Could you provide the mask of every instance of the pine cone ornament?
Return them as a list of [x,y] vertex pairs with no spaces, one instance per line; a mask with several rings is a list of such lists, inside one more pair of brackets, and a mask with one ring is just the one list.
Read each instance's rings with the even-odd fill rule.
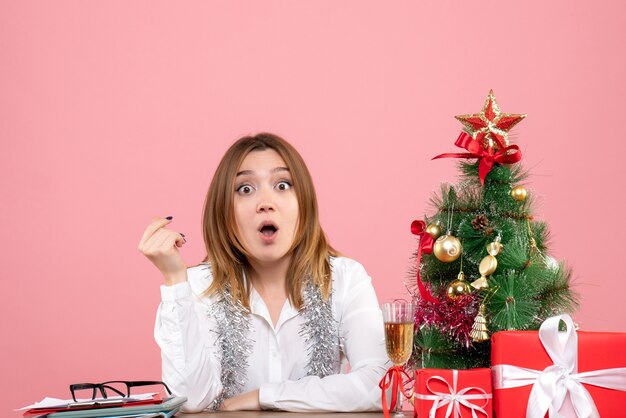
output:
[[487,217],[483,214],[478,214],[471,222],[471,224],[474,230],[480,231],[484,230],[487,226],[488,225],[488,221]]

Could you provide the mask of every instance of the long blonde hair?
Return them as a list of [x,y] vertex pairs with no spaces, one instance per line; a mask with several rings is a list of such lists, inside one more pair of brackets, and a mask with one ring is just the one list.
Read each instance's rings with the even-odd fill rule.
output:
[[228,287],[232,296],[249,309],[249,299],[250,283],[244,283],[245,272],[250,267],[246,250],[241,244],[236,235],[234,212],[234,194],[236,173],[244,159],[250,152],[271,149],[277,152],[284,161],[291,174],[299,208],[298,223],[293,243],[289,251],[292,255],[287,274],[287,284],[289,299],[292,305],[298,309],[302,307],[302,290],[305,280],[309,277],[321,288],[324,299],[328,299],[331,288],[331,272],[329,257],[338,255],[336,251],[330,246],[319,222],[317,198],[311,176],[300,154],[285,139],[270,133],[260,133],[254,136],[246,136],[239,139],[227,150],[215,172],[206,197],[203,213],[203,233],[207,254],[205,261],[211,263],[213,280],[205,295],[210,295],[222,292]]

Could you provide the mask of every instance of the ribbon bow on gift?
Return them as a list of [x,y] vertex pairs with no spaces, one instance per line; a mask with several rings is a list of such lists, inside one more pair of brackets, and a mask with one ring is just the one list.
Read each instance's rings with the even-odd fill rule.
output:
[[473,137],[463,131],[455,142],[456,146],[466,149],[470,153],[446,153],[433,157],[433,159],[444,158],[475,158],[479,159],[479,174],[480,180],[483,185],[486,177],[495,163],[504,164],[512,164],[520,161],[522,157],[522,153],[518,146],[512,145],[495,152],[493,148],[485,148],[477,141],[472,138]]
[[[578,373],[578,342],[572,319],[569,315],[561,315],[546,319],[539,329],[539,338],[554,364],[541,371],[524,368],[511,365],[498,365],[492,367],[495,389],[502,389],[533,385],[529,399],[526,418],[544,418],[546,413],[551,417],[561,417],[558,412],[563,404],[567,394],[569,393],[574,409],[578,417],[599,418],[599,414],[593,399],[582,383],[615,390],[626,391],[626,368],[615,368]],[[565,332],[559,332],[559,324],[562,319],[568,328]]]
[[[457,392],[458,370],[452,370],[453,374],[453,382],[452,387],[442,376],[434,376],[429,378],[426,383],[427,388],[433,395],[415,393],[415,398],[426,400],[433,400],[434,402],[429,412],[429,418],[434,418],[438,409],[448,405],[446,412],[445,418],[449,418],[453,412],[455,418],[462,417],[461,410],[461,405],[470,409],[472,413],[472,418],[477,418],[477,411],[488,417],[489,415],[484,409],[492,395],[481,388],[477,387],[467,387]],[[448,388],[448,393],[444,392],[438,392],[431,389],[429,384],[431,380],[442,381]],[[467,401],[474,400],[480,400],[485,399],[484,405],[480,406]],[[473,390],[481,392],[481,394],[468,394],[466,393]]]

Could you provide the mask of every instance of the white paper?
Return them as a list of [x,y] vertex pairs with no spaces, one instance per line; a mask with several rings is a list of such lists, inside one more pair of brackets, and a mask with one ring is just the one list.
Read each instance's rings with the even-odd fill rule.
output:
[[[70,404],[77,403],[72,399],[62,399],[46,397],[44,399],[31,405],[15,410],[18,411],[33,409],[64,407]],[[145,400],[151,400],[156,393],[145,393],[143,394],[134,394],[129,398],[118,396],[114,396],[106,398],[86,399],[77,398],[77,402],[92,402],[122,399]]]

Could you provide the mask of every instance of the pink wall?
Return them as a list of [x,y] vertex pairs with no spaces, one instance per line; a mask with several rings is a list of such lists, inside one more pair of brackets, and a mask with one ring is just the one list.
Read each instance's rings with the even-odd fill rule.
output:
[[68,396],[68,383],[117,378],[151,379],[160,377],[160,356],[152,335],[161,279],[155,268],[136,250],[139,238],[153,215],[174,215],[172,227],[187,234],[184,256],[191,265],[204,256],[200,227],[202,201],[216,163],[229,144],[240,135],[269,129],[285,136],[302,152],[316,180],[324,228],[337,248],[363,263],[373,278],[380,299],[403,296],[403,281],[415,243],[408,224],[426,212],[430,192],[456,176],[454,161],[429,161],[436,154],[455,150],[453,143],[461,127],[453,115],[478,111],[491,87],[504,111],[528,113],[515,134],[525,156],[523,162],[533,173],[529,185],[541,201],[536,215],[550,224],[553,235],[552,254],[572,265],[583,304],[575,318],[584,329],[626,331],[623,280],[626,226],[623,220],[626,142],[623,137],[626,9],[622,2],[414,2],[317,1],[313,2],[254,2],[58,1],[0,2],[0,188],[2,192],[0,227],[3,236],[0,365],[0,410],[6,411],[48,396]]

